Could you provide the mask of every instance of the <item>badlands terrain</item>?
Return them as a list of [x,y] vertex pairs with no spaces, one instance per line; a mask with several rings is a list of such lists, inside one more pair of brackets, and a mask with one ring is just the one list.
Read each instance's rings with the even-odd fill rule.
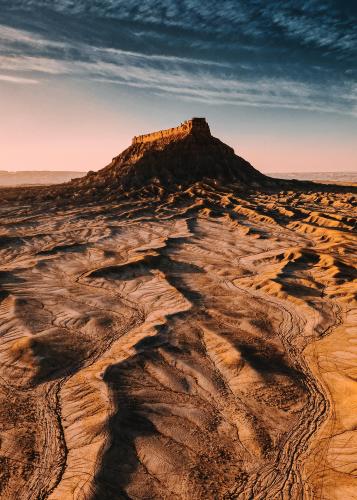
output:
[[353,229],[356,215],[356,188],[266,178],[212,135],[204,120],[191,120],[177,128],[133,139],[133,144],[101,171],[59,186],[1,190],[0,197],[0,385],[0,499],[141,499],[348,500],[357,498],[357,445],[356,378],[357,374],[356,239]]

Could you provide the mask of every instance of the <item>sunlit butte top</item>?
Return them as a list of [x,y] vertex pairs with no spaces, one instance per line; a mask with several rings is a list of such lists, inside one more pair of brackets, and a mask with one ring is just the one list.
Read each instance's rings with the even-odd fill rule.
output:
[[211,135],[209,126],[205,118],[201,118],[193,117],[193,119],[187,120],[182,123],[177,127],[167,129],[147,134],[136,136],[135,135],[132,141],[132,144],[136,144],[150,142],[170,137],[175,138],[189,134],[197,132],[201,134]]

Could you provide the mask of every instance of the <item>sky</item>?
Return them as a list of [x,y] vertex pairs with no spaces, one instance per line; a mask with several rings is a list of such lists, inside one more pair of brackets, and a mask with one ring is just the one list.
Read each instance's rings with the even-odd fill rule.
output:
[[336,171],[357,171],[357,2],[342,0],[269,0],[97,0],[0,0],[0,170],[98,170],[129,145],[133,136],[174,126],[194,116],[206,117],[213,133],[263,172]]

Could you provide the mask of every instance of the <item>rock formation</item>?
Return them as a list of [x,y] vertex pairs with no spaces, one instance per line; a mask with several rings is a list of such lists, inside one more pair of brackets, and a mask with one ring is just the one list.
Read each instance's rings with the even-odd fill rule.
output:
[[132,145],[141,143],[150,142],[167,138],[174,140],[184,136],[188,134],[203,135],[210,136],[210,130],[207,122],[205,118],[199,118],[195,117],[180,124],[180,126],[151,133],[137,136],[133,136]]
[[180,126],[144,135],[135,136],[132,141],[132,145],[112,160],[108,166],[98,172],[90,174],[73,184],[91,188],[95,186],[104,188],[109,186],[111,190],[120,188],[126,190],[143,188],[143,186],[158,185],[166,189],[179,185],[188,185],[203,179],[210,179],[216,181],[240,182],[244,186],[252,188],[268,183],[268,179],[245,160],[235,154],[233,149],[211,135],[209,126],[204,118],[193,118],[184,122]]

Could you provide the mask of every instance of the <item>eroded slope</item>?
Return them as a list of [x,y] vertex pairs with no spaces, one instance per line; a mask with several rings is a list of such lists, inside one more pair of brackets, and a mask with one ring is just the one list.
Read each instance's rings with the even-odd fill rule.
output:
[[[356,450],[354,417],[344,418],[357,394],[353,371],[355,356],[353,321],[356,271],[354,267],[353,198],[351,194],[279,192],[238,197],[234,184],[224,189],[200,183],[180,193],[148,200],[119,198],[113,203],[49,210],[16,204],[3,205],[0,242],[1,270],[0,349],[1,373],[1,499],[161,498],[196,499],[218,498],[261,499],[354,498]],[[348,385],[349,407],[333,388]]]

